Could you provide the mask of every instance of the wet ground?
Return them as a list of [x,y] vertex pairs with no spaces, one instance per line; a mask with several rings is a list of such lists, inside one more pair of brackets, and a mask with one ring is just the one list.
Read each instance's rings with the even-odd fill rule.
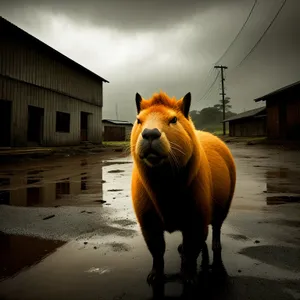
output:
[[[91,156],[21,163],[0,168],[0,299],[97,299],[120,300],[151,299],[152,291],[144,281],[151,266],[151,259],[136,223],[131,204],[130,191],[131,159],[119,153],[111,155],[96,154]],[[223,258],[229,277],[223,283],[216,283],[212,277],[202,281],[207,293],[202,299],[300,299],[300,153],[296,151],[284,151],[278,148],[273,149],[260,146],[246,146],[232,144],[230,147],[236,160],[238,176],[237,187],[231,211],[223,227],[222,239],[223,245]],[[176,250],[180,240],[180,234],[176,233],[170,235],[166,233],[167,249],[165,257],[166,265],[166,273],[176,273],[179,269],[179,257]],[[180,282],[170,282],[165,285],[166,299],[179,299],[182,289]],[[211,247],[211,236],[207,244]]]

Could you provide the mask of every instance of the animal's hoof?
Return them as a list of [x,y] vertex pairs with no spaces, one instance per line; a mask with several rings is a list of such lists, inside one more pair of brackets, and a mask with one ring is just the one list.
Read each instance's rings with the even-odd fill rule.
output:
[[179,254],[181,255],[182,253],[182,244],[179,244],[177,249]]
[[192,286],[196,286],[198,283],[198,277],[196,273],[189,273],[183,272],[182,275],[182,281],[184,285],[194,287]]
[[200,273],[202,274],[206,274],[209,273],[210,267],[209,265],[205,264],[206,265],[201,265],[200,269]]
[[219,278],[223,278],[228,276],[226,269],[222,262],[217,262],[219,263],[213,263],[211,267],[213,275],[219,277]]
[[150,285],[163,284],[165,280],[165,277],[163,273],[161,272],[159,272],[155,270],[150,270],[152,271],[148,274],[147,279],[147,283]]

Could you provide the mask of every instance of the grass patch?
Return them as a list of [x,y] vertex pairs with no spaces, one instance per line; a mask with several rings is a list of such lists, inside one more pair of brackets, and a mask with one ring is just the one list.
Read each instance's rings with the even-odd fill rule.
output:
[[266,142],[267,138],[265,137],[230,137],[228,136],[224,137],[224,139],[225,142],[240,143],[238,142],[244,143],[250,145],[258,144],[262,144]]
[[223,129],[218,130],[212,131],[212,132],[214,135],[219,136],[223,135]]
[[103,141],[103,146],[112,147],[120,147],[127,146],[131,143],[128,141]]
[[130,153],[130,141],[103,141],[102,143],[104,147],[110,147],[114,148],[114,147],[118,148],[122,148],[122,151],[129,153]]

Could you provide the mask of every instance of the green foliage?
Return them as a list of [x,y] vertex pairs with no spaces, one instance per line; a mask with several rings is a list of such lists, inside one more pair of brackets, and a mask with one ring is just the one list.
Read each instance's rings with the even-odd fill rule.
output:
[[[224,99],[225,107],[225,112],[230,112],[230,111],[232,107],[230,104],[230,99],[231,98],[227,97]],[[223,99],[219,100],[219,103],[214,105],[214,109],[215,107],[218,111],[223,112],[223,100],[221,100]]]
[[[213,106],[214,107],[207,107],[203,109],[200,111],[191,111],[190,114],[196,128],[199,129],[209,131],[214,133],[216,132],[220,132],[222,129],[222,123],[223,117],[222,110],[220,111],[217,107]],[[225,114],[226,118],[229,118],[237,114],[235,113],[234,113],[229,110]]]

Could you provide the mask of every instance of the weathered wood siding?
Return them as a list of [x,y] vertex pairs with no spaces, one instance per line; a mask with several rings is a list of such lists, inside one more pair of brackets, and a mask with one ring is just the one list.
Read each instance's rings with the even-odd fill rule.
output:
[[288,100],[286,103],[287,108],[286,109],[286,116],[287,138],[293,140],[300,140],[300,95],[298,99],[296,98]]
[[104,127],[104,131],[103,140],[106,141],[125,141],[125,128],[122,126],[106,126]]
[[[44,89],[18,81],[0,77],[0,99],[8,100],[12,101],[12,119],[11,126],[12,146],[27,146],[28,105],[44,108],[44,120],[42,145],[49,146],[54,146],[75,145],[80,143],[80,112],[83,111],[91,114],[88,119],[88,140],[95,143],[101,143],[102,139],[102,108],[61,94],[50,90]],[[70,133],[66,133],[56,132],[56,111],[71,113],[70,128]]]
[[229,136],[243,137],[260,136],[266,136],[266,119],[264,118],[246,118],[248,119],[243,119],[229,122]]
[[25,34],[21,31],[1,23],[0,30],[1,37],[0,58],[0,74],[15,79],[36,85],[48,89],[54,90],[81,100],[102,106],[102,81],[91,75],[82,69],[75,68],[69,60],[55,53],[51,47],[44,47],[34,38]]
[[[44,112],[41,144],[46,146],[75,145],[80,143],[80,111],[90,113],[88,120],[88,140],[92,142],[101,143],[102,139],[102,128],[103,80],[99,77],[95,76],[87,70],[42,43],[26,33],[10,24],[0,17],[0,100],[12,101],[11,140],[11,146],[28,146],[27,138],[28,116],[28,105],[44,108]],[[56,111],[69,113],[71,117],[69,134],[56,132]]]
[[295,98],[289,99],[283,99],[275,98],[267,101],[268,137],[272,139],[277,139],[300,140],[300,99]]
[[267,101],[266,105],[267,109],[267,134],[268,138],[275,139],[280,137],[279,124],[279,109],[278,102],[276,101],[271,102]]
[[[133,126],[129,125],[122,125],[114,124],[103,122],[102,126],[103,126],[102,130],[103,134],[103,136],[105,136],[103,140],[108,140],[112,141],[109,136],[110,136],[110,133],[105,133],[105,128],[108,127],[124,127],[125,129],[124,139],[123,137],[122,140],[130,140],[131,131]],[[112,136],[111,138],[113,138]]]

